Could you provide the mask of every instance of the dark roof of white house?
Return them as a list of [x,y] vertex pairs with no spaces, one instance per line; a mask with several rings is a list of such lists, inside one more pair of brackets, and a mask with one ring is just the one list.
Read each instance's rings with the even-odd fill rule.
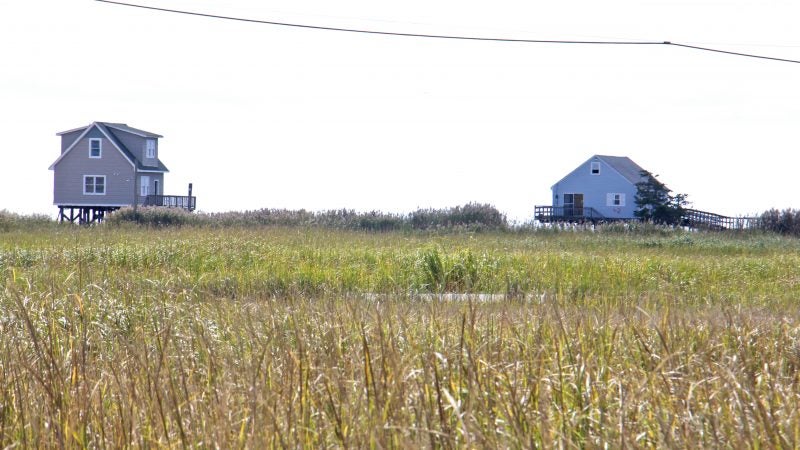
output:
[[618,172],[621,175],[633,184],[635,184],[643,180],[641,173],[644,169],[627,157],[600,155],[595,155],[592,159],[596,158],[601,160]]

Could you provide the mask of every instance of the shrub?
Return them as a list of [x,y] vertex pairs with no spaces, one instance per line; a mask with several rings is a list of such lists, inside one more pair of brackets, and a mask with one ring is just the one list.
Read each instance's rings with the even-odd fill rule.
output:
[[413,229],[458,228],[469,228],[480,229],[484,228],[494,230],[508,228],[506,216],[498,211],[494,206],[487,204],[470,203],[463,206],[459,206],[447,209],[420,209],[410,214],[410,222]]
[[112,213],[106,218],[105,222],[110,225],[120,225],[125,222],[154,227],[194,225],[201,225],[206,222],[201,216],[193,214],[183,209],[175,208],[141,207],[136,210],[130,207],[126,207]]
[[800,236],[800,210],[788,208],[781,211],[773,208],[763,213],[760,217],[759,226],[762,230],[787,235]]
[[0,232],[5,232],[22,229],[30,229],[35,227],[50,226],[57,224],[51,218],[45,215],[38,214],[26,215],[22,215],[10,212],[6,210],[0,210]]
[[185,225],[230,227],[271,226],[296,227],[317,227],[344,230],[382,232],[416,229],[421,230],[447,229],[494,230],[508,229],[506,217],[491,205],[471,204],[445,209],[420,209],[408,215],[385,213],[379,211],[361,212],[346,209],[312,212],[304,210],[266,209],[239,212],[209,213],[191,213],[179,209],[149,208],[143,207],[135,211],[131,208],[123,208],[111,214],[106,220],[109,224],[118,225],[126,222],[149,226],[180,226]]

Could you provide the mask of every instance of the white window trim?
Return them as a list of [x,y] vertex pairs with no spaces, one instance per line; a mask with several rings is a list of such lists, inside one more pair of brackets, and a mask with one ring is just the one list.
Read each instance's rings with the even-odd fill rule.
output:
[[[102,139],[100,138],[90,138],[89,141],[89,158],[94,159],[100,159],[102,156]],[[99,152],[98,156],[93,156],[92,153],[92,143],[96,141],[97,143],[98,141],[98,146]]]
[[[84,195],[106,195],[108,190],[107,177],[104,175],[83,175],[83,182],[82,189]],[[96,192],[96,187],[97,183],[96,182],[97,178],[102,178],[103,180],[104,191],[102,193],[92,192],[86,192],[86,180],[90,177],[95,178],[93,185]]]
[[[626,193],[607,193],[607,202],[606,206],[613,207],[626,207]],[[619,196],[619,204],[615,204],[616,196]]]
[[[154,139],[147,139],[146,142],[145,146],[145,150],[146,158],[154,159],[156,156],[156,140]],[[151,144],[152,142],[152,146],[151,148]]]
[[[600,162],[596,162],[594,161],[590,163],[590,174],[594,176],[597,176],[601,174]],[[597,173],[595,173],[595,167],[597,171]]]

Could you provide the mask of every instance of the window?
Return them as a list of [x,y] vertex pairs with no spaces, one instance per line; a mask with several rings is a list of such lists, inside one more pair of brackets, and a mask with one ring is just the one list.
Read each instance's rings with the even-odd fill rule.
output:
[[591,174],[594,175],[599,175],[600,173],[600,163],[598,162],[591,162]]
[[148,176],[141,176],[140,181],[140,195],[144,197],[149,195],[150,181],[150,177]]
[[146,141],[146,158],[155,158],[156,148],[156,141],[153,139],[149,139],[147,140]]
[[89,158],[101,158],[102,146],[102,140],[100,139],[93,138],[89,140]]
[[607,206],[620,207],[625,207],[626,196],[624,193],[607,193]]
[[84,178],[84,189],[83,191],[84,195],[105,195],[106,189],[105,176],[85,175]]
[[568,193],[563,195],[563,215],[569,217],[578,217],[583,216],[584,212],[583,195],[582,193]]

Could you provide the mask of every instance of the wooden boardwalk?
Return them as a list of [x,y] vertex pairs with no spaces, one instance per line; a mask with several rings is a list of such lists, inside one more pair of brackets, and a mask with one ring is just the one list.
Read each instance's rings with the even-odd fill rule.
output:
[[691,209],[687,209],[682,219],[684,225],[692,228],[718,230],[737,230],[750,229],[758,227],[759,218],[755,217],[736,217],[726,216],[705,211]]
[[[759,217],[734,217],[693,209],[685,209],[685,213],[681,218],[681,225],[695,229],[724,230],[737,230],[750,229],[758,227]],[[629,221],[635,221],[639,219],[614,219],[605,217],[595,209],[590,207],[579,208],[548,206],[535,206],[534,219],[542,223],[584,223],[588,222],[595,223],[609,222],[622,220]]]

